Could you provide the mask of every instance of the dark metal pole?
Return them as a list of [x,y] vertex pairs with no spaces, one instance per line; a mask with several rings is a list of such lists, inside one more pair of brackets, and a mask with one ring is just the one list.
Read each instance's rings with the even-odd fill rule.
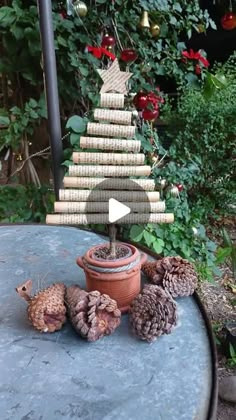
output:
[[41,38],[43,57],[44,80],[45,86],[47,106],[49,127],[50,140],[53,172],[55,194],[57,199],[59,198],[59,190],[61,187],[63,174],[63,170],[61,165],[62,161],[62,153],[63,153],[61,137],[61,129],[60,116],[58,92],[57,80],[56,57],[55,59],[54,39],[52,13],[52,5],[51,0],[38,0],[38,6],[40,26]]

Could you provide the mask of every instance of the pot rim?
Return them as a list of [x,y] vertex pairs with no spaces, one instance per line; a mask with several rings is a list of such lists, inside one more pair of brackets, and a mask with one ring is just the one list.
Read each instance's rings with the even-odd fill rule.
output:
[[129,264],[138,258],[140,254],[137,248],[133,245],[128,244],[121,242],[117,242],[121,245],[123,245],[131,249],[132,253],[129,257],[125,257],[121,259],[111,260],[97,260],[92,258],[91,254],[98,248],[107,244],[108,243],[101,244],[90,248],[83,257],[88,264],[100,267],[106,267],[108,268],[117,267]]

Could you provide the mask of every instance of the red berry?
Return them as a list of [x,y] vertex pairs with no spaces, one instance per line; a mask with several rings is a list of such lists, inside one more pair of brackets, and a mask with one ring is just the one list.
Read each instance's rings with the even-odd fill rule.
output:
[[228,30],[234,30],[232,29],[236,28],[236,14],[233,14],[231,11],[227,13],[221,18],[221,25],[223,29]]
[[67,15],[66,11],[65,10],[61,10],[60,15],[62,19],[66,19]]
[[155,109],[153,110],[146,109],[144,110],[142,115],[144,120],[152,121],[156,119],[159,115],[159,110],[157,109],[156,111]]
[[140,92],[136,94],[133,100],[133,102],[135,106],[138,110],[142,110],[146,108],[148,102],[147,101],[147,97],[148,97],[147,93],[141,92]]
[[102,38],[102,41],[101,46],[103,47],[107,47],[114,46],[116,42],[114,37],[107,34]]
[[133,61],[137,58],[137,54],[135,50],[133,49],[124,49],[121,53],[121,59],[126,62]]
[[181,192],[183,189],[183,185],[181,184],[176,184],[176,188],[177,187],[179,192]]
[[195,73],[196,75],[200,75],[201,73],[201,66],[198,64],[196,64],[195,69]]

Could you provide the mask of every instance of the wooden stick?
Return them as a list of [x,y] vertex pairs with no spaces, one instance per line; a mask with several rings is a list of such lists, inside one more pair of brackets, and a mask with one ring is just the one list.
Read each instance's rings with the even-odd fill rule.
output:
[[64,176],[63,183],[65,188],[80,188],[93,189],[93,188],[105,190],[109,189],[128,190],[140,190],[140,188],[146,191],[154,191],[155,187],[155,181],[150,179],[133,179],[111,178],[104,178],[82,177],[70,177]]
[[108,124],[93,123],[89,122],[87,125],[87,133],[91,135],[95,135],[109,137],[118,137],[123,138],[121,137],[129,138],[133,138],[135,135],[135,126],[127,126]]
[[125,125],[131,125],[132,117],[132,112],[130,111],[124,111],[116,110],[104,109],[96,108],[94,112],[94,119],[97,121],[103,122],[107,122]]
[[83,135],[80,139],[80,148],[85,149],[93,149],[118,151],[135,152],[135,153],[139,152],[141,147],[141,143],[139,140],[135,140],[113,139],[99,137],[83,137]]
[[[109,214],[107,213],[105,214],[61,214],[47,215],[46,220],[46,224],[67,225],[76,225],[99,224],[109,224]],[[146,213],[140,213],[135,214],[130,214],[116,221],[117,224],[129,224],[133,223],[137,224],[156,223],[173,223],[174,219],[174,215],[170,213],[162,214],[154,213],[150,214]]]
[[107,166],[105,165],[101,166],[91,165],[93,166],[87,165],[83,165],[79,166],[75,165],[71,165],[69,168],[69,176],[92,176],[90,177],[97,176],[120,177],[139,176],[149,176],[151,172],[151,167],[149,166]]
[[145,160],[145,154],[134,154],[112,153],[104,153],[82,152],[74,152],[72,156],[74,163],[78,164],[82,163],[95,164],[100,165],[98,164],[107,165],[109,164],[114,165],[143,165]]
[[[54,211],[57,213],[109,213],[109,201],[103,202],[92,202],[88,201],[86,202],[54,202]],[[122,203],[130,208],[132,212],[143,213],[156,213],[165,211],[165,202],[150,203],[146,202],[136,202],[138,203],[130,202],[124,202]]]
[[[87,200],[95,202],[107,201],[111,198],[115,199],[122,202],[144,202],[144,193],[139,191],[117,191],[113,190],[107,191],[99,190],[95,191],[85,190],[69,189],[67,190],[62,188],[59,192],[59,197],[60,201],[87,201]],[[159,192],[146,192],[145,195],[150,202],[158,202],[160,198]]]

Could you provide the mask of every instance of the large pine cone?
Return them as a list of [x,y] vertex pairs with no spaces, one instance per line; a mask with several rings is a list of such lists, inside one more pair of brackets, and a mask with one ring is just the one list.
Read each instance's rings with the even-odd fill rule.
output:
[[131,304],[130,311],[130,322],[133,332],[141,339],[150,342],[154,341],[159,336],[163,334],[169,334],[177,322],[177,311],[176,304],[170,295],[160,287],[155,285],[145,285],[142,292],[135,298]]
[[146,262],[142,267],[143,271],[151,282],[161,286],[170,293],[172,297],[188,296],[193,294],[197,286],[198,280],[197,275],[192,264],[188,261],[180,257],[166,257],[154,262]]
[[31,297],[32,282],[33,281],[29,280],[16,288],[17,293],[25,299],[29,303],[28,310],[28,317],[34,327],[38,330],[42,332],[54,332],[61,329],[66,320],[66,307],[64,303],[65,288],[65,284],[55,284],[39,292],[35,296]]
[[103,336],[112,334],[119,325],[121,320],[121,313],[117,306],[116,301],[112,299],[107,295],[97,291],[87,292],[83,290],[78,286],[75,285],[67,288],[66,296],[66,300],[70,317],[75,330],[83,337],[90,341],[95,341],[103,337]]

